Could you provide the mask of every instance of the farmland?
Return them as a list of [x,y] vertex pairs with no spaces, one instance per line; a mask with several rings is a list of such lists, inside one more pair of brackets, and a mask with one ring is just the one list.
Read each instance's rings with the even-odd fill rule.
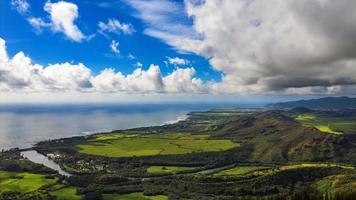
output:
[[49,185],[56,183],[56,179],[47,178],[43,175],[38,174],[26,173],[14,173],[2,171],[0,171],[0,192],[11,191],[16,191],[24,193],[29,192],[35,191],[44,186]]
[[116,135],[112,133],[110,136],[100,135],[93,139],[87,141],[86,143],[77,145],[79,152],[87,154],[114,157],[148,156],[153,155],[164,155],[185,154],[195,152],[210,152],[227,150],[239,146],[239,143],[234,143],[229,140],[217,140],[207,139],[208,135],[175,134],[149,135],[140,136],[131,134],[126,136],[121,134]]
[[12,172],[0,171],[0,194],[6,192],[17,192],[23,194],[29,193],[48,194],[55,197],[60,200],[69,198],[74,200],[78,200],[83,199],[83,195],[77,195],[77,189],[73,187],[69,187],[60,183],[57,177],[49,175],[38,174],[30,173],[18,173]]

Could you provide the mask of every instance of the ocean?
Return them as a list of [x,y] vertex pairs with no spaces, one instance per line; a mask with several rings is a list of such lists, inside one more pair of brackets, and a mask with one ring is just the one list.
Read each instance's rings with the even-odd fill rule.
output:
[[123,129],[146,126],[161,125],[167,123],[172,123],[180,119],[184,119],[189,112],[194,111],[202,111],[214,108],[253,108],[260,107],[263,105],[253,104],[215,103],[207,103],[203,104],[193,103],[142,104],[136,103],[129,103],[125,104],[63,104],[65,105],[53,104],[39,105],[33,104],[19,105],[21,104],[11,105],[0,105],[0,149],[8,149],[17,147],[22,148],[27,148],[40,141],[88,134]]

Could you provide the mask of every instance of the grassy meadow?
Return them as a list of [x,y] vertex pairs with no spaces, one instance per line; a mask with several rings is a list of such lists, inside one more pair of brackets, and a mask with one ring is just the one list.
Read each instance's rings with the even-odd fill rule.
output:
[[50,177],[42,174],[24,173],[18,173],[12,172],[0,171],[0,194],[4,192],[8,192],[9,191],[23,193],[23,194],[33,192],[48,193],[60,200],[63,199],[69,199],[78,200],[83,199],[83,195],[77,195],[77,189],[73,187],[68,187],[58,182],[58,178]]
[[173,133],[171,134],[139,135],[131,134],[127,135],[121,134],[99,135],[94,138],[89,140],[85,143],[76,145],[80,152],[87,154],[114,157],[150,156],[153,155],[165,155],[184,154],[196,152],[207,152],[222,151],[240,146],[240,145],[229,140],[208,139],[208,135],[195,135],[187,134]]
[[44,175],[28,173],[14,173],[10,172],[0,171],[0,194],[1,192],[10,191],[15,191],[23,193],[35,191],[39,189],[44,186],[55,184],[57,181],[56,179],[52,179],[48,178]]

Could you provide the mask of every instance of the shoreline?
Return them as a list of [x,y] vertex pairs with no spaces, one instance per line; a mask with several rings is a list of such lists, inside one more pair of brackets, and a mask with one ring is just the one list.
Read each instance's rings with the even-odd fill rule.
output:
[[[72,134],[74,135],[67,137],[69,136],[59,138],[55,138],[43,140],[38,141],[31,144],[30,143],[30,147],[25,147],[23,148],[19,147],[15,147],[4,149],[0,149],[0,151],[8,151],[12,150],[17,149],[21,152],[26,151],[35,150],[36,143],[37,144],[41,142],[50,141],[51,141],[68,139],[78,137],[86,137],[101,134],[109,134],[114,132],[121,131],[138,128],[151,127],[149,126],[135,126],[137,127],[133,127],[125,129],[116,129],[109,131],[97,131],[93,132],[89,131],[84,131],[78,134]],[[189,118],[191,116],[188,114],[195,111],[190,111],[186,113],[187,114],[177,116],[175,120],[166,120],[168,121],[161,123],[163,124],[155,125],[150,125],[153,126],[160,126],[172,124],[176,123],[180,121],[183,121]],[[198,111],[201,112],[205,112],[203,111]],[[181,117],[184,116],[184,119]]]
[[247,113],[264,110],[264,108],[225,108],[221,107],[223,108],[215,108],[204,110],[189,111],[185,114],[177,116],[175,120],[168,120],[158,125],[143,126],[139,126],[125,129],[117,129],[109,131],[103,131],[91,132],[89,131],[81,132],[81,134],[75,134],[71,136],[67,137],[56,138],[38,141],[34,143],[29,147],[24,148],[16,147],[8,149],[1,149],[4,151],[8,151],[12,149],[18,149],[20,152],[34,150],[37,143],[49,141],[63,140],[75,138],[82,138],[103,134],[107,134],[133,129],[149,127],[160,126],[175,124],[188,119],[194,114],[201,113],[209,112],[230,111],[233,113],[236,112],[244,111]]

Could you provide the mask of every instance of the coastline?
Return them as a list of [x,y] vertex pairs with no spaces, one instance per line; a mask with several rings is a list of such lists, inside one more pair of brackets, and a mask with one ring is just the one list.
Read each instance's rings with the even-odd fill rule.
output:
[[119,131],[122,131],[130,129],[141,128],[153,126],[160,126],[164,125],[177,123],[177,122],[185,120],[189,118],[189,114],[193,111],[190,111],[182,115],[177,116],[176,118],[172,120],[168,120],[162,123],[157,125],[141,126],[137,126],[128,128],[120,129],[105,130],[99,131],[85,131],[69,136],[54,138],[50,138],[33,142],[34,143],[29,144],[29,147],[23,147],[23,148],[18,146],[9,148],[4,148],[6,149],[1,148],[0,151],[7,151],[13,149],[17,149],[21,152],[25,151],[34,150],[35,147],[38,143],[46,141],[51,141],[67,139],[79,137],[86,137],[94,135],[103,134],[107,134]]
[[[95,132],[83,135],[76,135],[69,137],[54,139],[52,139],[44,141],[39,141],[28,148],[12,148],[14,149],[18,149],[18,150],[21,154],[21,155],[32,162],[44,165],[44,166],[56,171],[61,175],[68,177],[72,176],[72,174],[64,169],[62,165],[57,163],[45,154],[42,153],[36,150],[36,145],[42,142],[51,141],[56,141],[69,140],[75,138],[84,138],[101,134],[109,134],[114,132],[118,132],[126,130],[127,129],[123,129],[121,130],[116,130],[99,132]],[[157,126],[162,126],[172,124],[178,123],[178,122],[186,120],[190,117],[190,112],[187,113],[176,118],[176,120],[170,120],[159,125]],[[145,128],[143,127],[134,127],[137,128]]]

